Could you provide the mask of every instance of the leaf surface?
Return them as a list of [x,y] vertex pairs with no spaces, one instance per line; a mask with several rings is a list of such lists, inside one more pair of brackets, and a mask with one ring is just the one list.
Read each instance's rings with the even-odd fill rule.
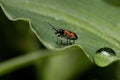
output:
[[[84,51],[84,52],[89,58],[92,62],[94,55],[95,55],[97,50],[101,48],[106,47],[113,49],[116,53],[117,58],[119,58],[120,56],[120,36],[119,38],[120,30],[120,14],[119,16],[120,10],[120,6],[113,5],[109,3],[105,0],[90,0],[92,1],[86,0],[68,0],[21,0],[0,0],[1,5],[7,17],[12,20],[29,20],[31,27],[32,30],[40,40],[47,48],[52,49],[57,49],[65,47],[66,49],[66,44],[65,46],[58,44],[56,44],[56,36],[54,33],[55,31],[46,24],[45,21],[50,23],[56,27],[58,29],[62,29],[69,30],[75,32],[78,36],[78,40],[76,40],[76,45],[73,46],[81,46]],[[66,39],[62,38],[63,42],[66,43]]]

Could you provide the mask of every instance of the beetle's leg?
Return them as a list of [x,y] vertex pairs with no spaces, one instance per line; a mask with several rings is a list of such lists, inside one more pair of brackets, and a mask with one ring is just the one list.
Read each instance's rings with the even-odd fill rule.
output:
[[73,44],[75,44],[75,40],[73,40]]
[[61,42],[61,46],[62,44],[62,40],[60,40]]
[[67,45],[69,45],[69,39],[67,37]]
[[58,44],[58,37],[60,37],[60,35],[57,35],[57,40],[56,44]]
[[71,40],[69,38],[69,46],[71,44]]
[[57,38],[56,44],[58,44],[58,35]]
[[60,35],[57,36],[60,37],[60,41],[59,39],[61,46],[62,44],[62,39],[61,41],[62,36]]
[[70,45],[70,39],[68,39],[68,44],[66,45]]

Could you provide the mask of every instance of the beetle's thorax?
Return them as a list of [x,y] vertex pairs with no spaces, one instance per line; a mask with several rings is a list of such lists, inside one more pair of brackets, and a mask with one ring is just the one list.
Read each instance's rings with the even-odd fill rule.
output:
[[64,34],[64,30],[63,29],[59,29],[54,33],[57,34],[63,35]]

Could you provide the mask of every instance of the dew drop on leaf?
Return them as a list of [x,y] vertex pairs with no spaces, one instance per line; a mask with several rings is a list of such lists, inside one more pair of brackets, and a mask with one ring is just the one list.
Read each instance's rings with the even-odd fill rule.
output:
[[100,48],[100,49],[96,51],[96,53],[106,55],[104,56],[109,56],[110,55],[115,56],[116,54],[114,50],[110,48],[104,47],[105,48]]
[[104,67],[110,64],[115,61],[116,61],[117,57],[116,58],[116,53],[113,49],[106,47],[102,48],[99,48],[101,49],[97,50],[95,55],[94,56],[94,62],[99,66]]

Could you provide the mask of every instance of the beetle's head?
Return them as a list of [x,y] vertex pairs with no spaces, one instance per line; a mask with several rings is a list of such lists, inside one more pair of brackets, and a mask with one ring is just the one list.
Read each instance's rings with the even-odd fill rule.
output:
[[63,29],[59,29],[54,33],[57,34],[63,34]]

